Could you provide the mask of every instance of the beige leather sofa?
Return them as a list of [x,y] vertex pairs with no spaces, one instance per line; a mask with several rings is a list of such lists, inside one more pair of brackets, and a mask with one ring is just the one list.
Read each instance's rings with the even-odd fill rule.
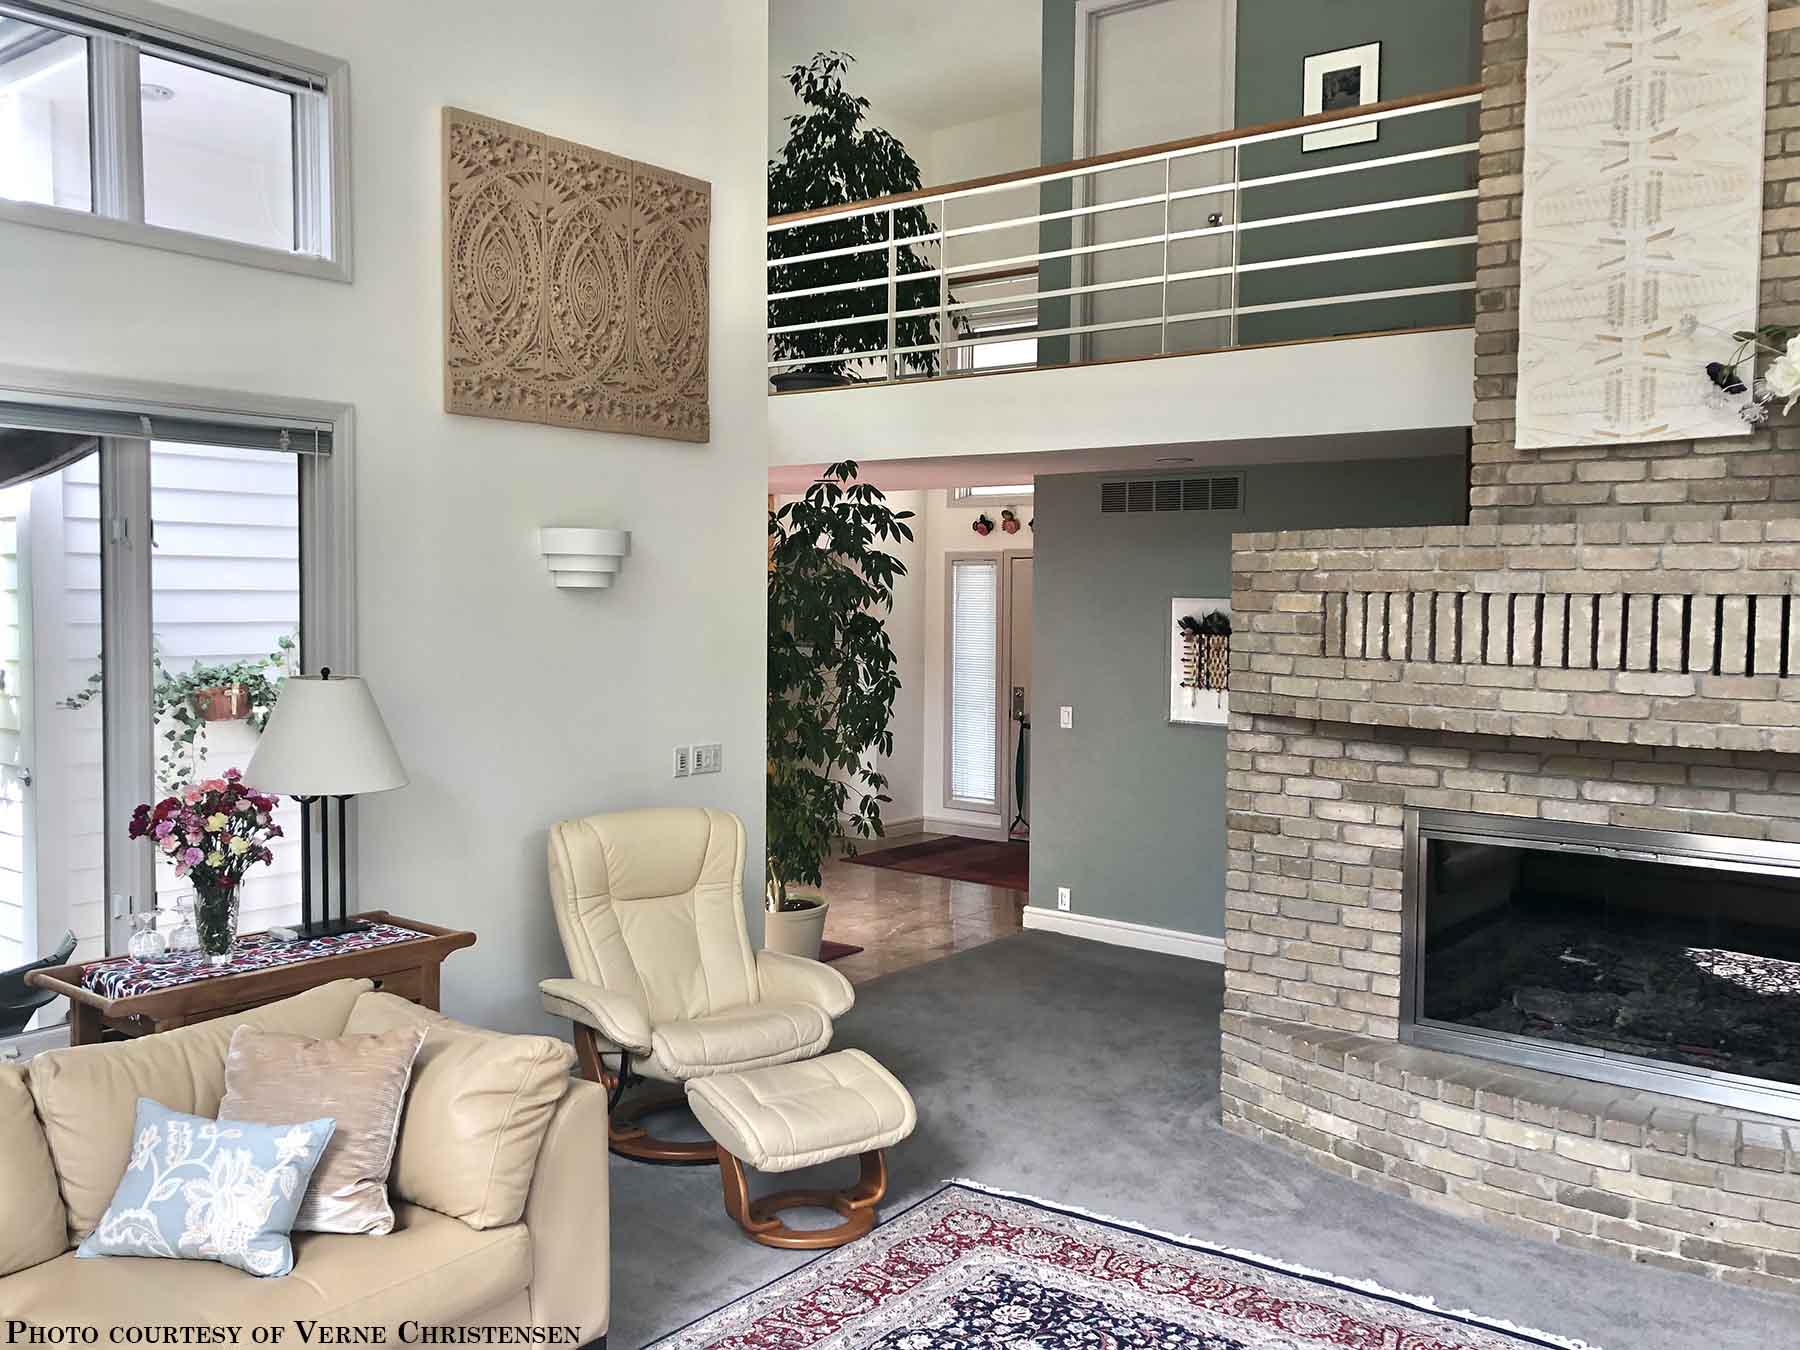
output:
[[[132,1041],[49,1052],[20,1067],[0,1065],[0,1317],[38,1325],[96,1327],[103,1345],[111,1328],[153,1325],[248,1327],[287,1323],[284,1344],[295,1340],[294,1320],[386,1328],[390,1344],[403,1336],[401,1325],[565,1327],[546,1343],[602,1342],[608,1324],[609,1252],[605,1093],[566,1074],[573,1057],[564,1043],[543,1037],[507,1037],[469,1028],[348,979],[245,1014]],[[136,1258],[75,1259],[72,1248],[101,1217],[128,1159],[136,1098],[147,1095],[173,1110],[213,1116],[223,1093],[224,1059],[231,1032],[240,1024],[317,1037],[382,1030],[420,1019],[432,1026],[418,1062],[389,1183],[398,1225],[385,1237],[297,1234],[295,1271],[287,1277],[261,1280],[215,1262]]]

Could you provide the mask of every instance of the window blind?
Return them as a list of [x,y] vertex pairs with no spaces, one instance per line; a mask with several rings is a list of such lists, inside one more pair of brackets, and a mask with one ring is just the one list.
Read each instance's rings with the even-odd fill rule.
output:
[[332,424],[228,414],[210,414],[198,409],[181,416],[162,409],[70,399],[40,402],[0,401],[0,429],[60,433],[84,437],[101,436],[129,437],[280,452],[330,454],[332,447]]
[[950,740],[950,795],[957,800],[997,805],[997,747],[999,559],[954,560],[951,565]]

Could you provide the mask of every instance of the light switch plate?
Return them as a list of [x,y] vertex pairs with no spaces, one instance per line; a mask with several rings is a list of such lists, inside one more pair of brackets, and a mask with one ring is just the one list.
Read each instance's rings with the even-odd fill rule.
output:
[[722,771],[722,745],[718,743],[699,743],[692,746],[692,772],[697,775],[702,774],[715,774]]
[[1072,729],[1072,707],[1068,705],[1062,705],[1059,709],[1059,725],[1061,729]]
[[690,776],[690,746],[676,746],[673,750],[673,769],[672,776],[676,778]]

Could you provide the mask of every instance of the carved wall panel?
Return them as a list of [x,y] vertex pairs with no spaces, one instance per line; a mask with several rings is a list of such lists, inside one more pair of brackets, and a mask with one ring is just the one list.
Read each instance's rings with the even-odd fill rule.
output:
[[705,182],[458,109],[444,109],[446,315],[446,410],[456,413],[693,441],[708,440],[708,241],[711,190]]

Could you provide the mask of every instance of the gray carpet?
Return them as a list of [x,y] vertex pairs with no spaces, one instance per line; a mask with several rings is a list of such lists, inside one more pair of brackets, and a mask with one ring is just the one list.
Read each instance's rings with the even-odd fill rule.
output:
[[[866,1048],[905,1081],[919,1103],[920,1131],[891,1154],[890,1212],[958,1176],[1390,1287],[1613,1350],[1756,1350],[1800,1344],[1800,1300],[1760,1294],[1499,1234],[1317,1171],[1275,1149],[1240,1139],[1219,1127],[1216,1091],[1222,971],[1208,964],[1030,932],[859,986],[857,1007],[840,1024],[836,1045]],[[652,1167],[611,1159],[613,1350],[632,1350],[804,1262],[808,1254],[775,1252],[747,1241],[721,1210],[716,1171]],[[855,1168],[809,1174],[842,1185]]]

